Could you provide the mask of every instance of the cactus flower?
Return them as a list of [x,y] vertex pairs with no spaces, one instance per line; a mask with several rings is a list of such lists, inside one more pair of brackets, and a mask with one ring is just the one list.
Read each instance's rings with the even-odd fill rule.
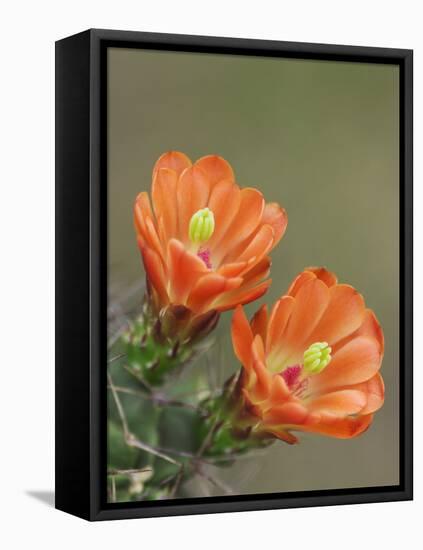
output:
[[288,224],[285,210],[275,203],[266,203],[261,192],[253,188],[239,188],[232,168],[223,158],[213,155],[201,158],[192,164],[189,158],[180,152],[168,152],[161,156],[154,166],[151,191],[152,205],[147,192],[140,193],[135,202],[134,213],[136,234],[143,259],[149,285],[159,310],[167,307],[182,306],[197,315],[213,310],[220,312],[253,301],[265,293],[271,283],[268,278],[270,263],[269,253],[282,237]]
[[261,307],[249,324],[241,305],[235,310],[232,326],[232,336],[235,352],[243,367],[240,385],[244,409],[251,417],[252,430],[266,433],[291,443],[297,442],[295,431],[310,432],[340,438],[352,438],[362,433],[370,426],[375,412],[384,404],[384,384],[379,372],[384,350],[383,332],[372,310],[366,308],[363,297],[351,286],[337,283],[337,276],[322,268],[308,268],[295,279],[287,293],[276,302],[268,316],[266,306]]

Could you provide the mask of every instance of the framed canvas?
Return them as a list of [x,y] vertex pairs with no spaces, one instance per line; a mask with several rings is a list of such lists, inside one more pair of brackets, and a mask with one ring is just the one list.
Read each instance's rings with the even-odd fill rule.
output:
[[95,520],[405,500],[412,499],[412,52],[407,50],[97,30],[90,30],[56,42],[56,508],[90,520]]

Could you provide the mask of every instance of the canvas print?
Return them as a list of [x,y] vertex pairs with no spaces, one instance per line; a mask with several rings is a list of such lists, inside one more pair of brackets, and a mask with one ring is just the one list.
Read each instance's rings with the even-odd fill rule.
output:
[[391,486],[399,484],[399,68],[395,65],[148,50],[110,47],[107,52],[108,300],[107,419],[107,494],[109,504],[236,495],[269,494],[319,490]]

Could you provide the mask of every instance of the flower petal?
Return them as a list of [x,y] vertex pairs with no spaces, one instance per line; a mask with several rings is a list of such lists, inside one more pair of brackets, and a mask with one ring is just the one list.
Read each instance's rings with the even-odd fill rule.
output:
[[310,336],[320,321],[329,303],[329,291],[326,285],[318,279],[314,278],[307,281],[300,287],[295,297],[295,303],[288,323],[278,342],[278,354],[281,364],[285,366],[302,362],[303,354],[309,343],[312,339]]
[[252,241],[247,245],[245,249],[238,258],[238,261],[247,261],[253,258],[258,261],[260,259],[270,251],[272,247],[274,239],[274,232],[273,228],[269,225],[263,225],[256,234]]
[[362,415],[355,417],[340,418],[334,415],[322,415],[320,420],[312,424],[303,424],[302,426],[292,427],[292,428],[307,432],[312,432],[342,439],[347,439],[356,437],[365,431],[370,425],[373,419],[373,415]]
[[145,192],[141,192],[137,197],[135,201],[134,208],[134,220],[135,228],[137,236],[141,235],[145,241],[147,240],[146,219],[148,218],[154,221],[154,216],[152,211],[148,194]]
[[267,322],[268,316],[267,309],[267,305],[263,304],[255,314],[251,320],[250,324],[252,331],[254,335],[259,334],[261,337],[263,342],[265,342],[267,329]]
[[245,284],[251,286],[262,280],[268,276],[270,272],[271,261],[269,257],[264,257],[257,263],[251,263],[247,270],[244,270],[243,276]]
[[286,211],[276,203],[267,203],[264,209],[262,219],[262,225],[271,225],[274,231],[274,238],[273,247],[278,243],[284,234],[286,230],[288,219]]
[[238,305],[235,310],[232,320],[231,330],[232,336],[232,341],[235,353],[242,365],[248,369],[250,367],[252,360],[252,351],[253,335],[249,323],[242,306]]
[[329,389],[349,385],[356,384],[367,381],[375,375],[380,368],[381,360],[381,356],[378,343],[374,338],[358,337],[348,343],[334,354],[330,363],[321,373],[311,377],[309,380],[309,388],[312,392],[316,391],[320,393]]
[[[227,294],[220,299],[217,306],[221,312],[233,307],[238,304],[245,304],[258,298],[266,292],[271,282],[270,280],[266,281],[262,280],[269,275],[270,267],[270,259],[267,257],[261,260],[258,264],[252,266],[249,271],[244,274],[243,279],[243,284],[237,289],[232,292]],[[261,280],[263,283],[259,284]]]
[[307,408],[295,401],[290,401],[279,406],[275,406],[265,413],[263,419],[266,424],[275,425],[298,425],[304,423],[308,416]]
[[361,391],[366,397],[366,404],[360,414],[369,414],[377,411],[383,405],[385,389],[383,380],[381,375],[378,371],[373,377],[366,381],[361,383],[343,387],[342,389],[352,389]]
[[271,428],[273,429],[266,430],[271,434],[272,434],[277,438],[284,441],[289,444],[294,444],[298,443],[298,439],[295,435],[288,431],[281,428],[280,429],[276,428]]
[[242,286],[229,294],[231,295],[224,296],[213,306],[220,311],[226,311],[240,304],[244,305],[258,299],[265,294],[271,284],[271,280],[269,279],[256,286],[245,288]]
[[374,338],[379,344],[380,354],[383,355],[384,351],[384,336],[383,331],[373,311],[367,308],[364,313],[363,321],[359,328],[355,331],[346,337],[339,341],[337,343],[333,348],[334,353],[343,346],[350,341],[358,336],[365,336],[370,338]]
[[221,241],[225,236],[228,229],[237,215],[241,199],[241,192],[238,186],[232,180],[222,180],[212,188],[208,204],[209,209],[213,212],[215,220],[215,229],[213,235],[207,243],[211,250],[215,250]]
[[188,302],[188,307],[194,311],[201,312],[205,311],[209,307],[214,307],[213,304],[214,300],[224,294],[239,287],[243,281],[241,277],[229,278],[225,277],[216,273],[208,273],[199,279],[189,295]]
[[252,346],[252,353],[253,359],[252,364],[256,379],[252,388],[249,392],[249,395],[253,403],[257,403],[266,400],[270,394],[271,386],[271,377],[266,368],[264,362],[264,346],[260,335],[255,335]]
[[169,169],[175,172],[178,176],[187,168],[192,164],[190,159],[184,154],[180,152],[174,151],[169,151],[160,156],[153,169],[153,181],[159,169],[164,168]]
[[360,326],[363,321],[365,308],[363,297],[351,286],[343,284],[333,286],[329,289],[330,299],[328,306],[311,337],[312,341],[325,341],[332,345],[353,332]]
[[278,346],[279,340],[285,329],[295,304],[294,298],[290,296],[284,296],[279,300],[277,301],[272,309],[269,320],[266,343],[266,347],[267,353],[271,353],[274,348]]
[[291,395],[291,393],[284,379],[279,375],[274,375],[272,379],[272,385],[271,392],[269,397],[269,401],[272,406],[280,405],[284,403]]
[[[368,414],[372,413],[376,411],[383,405],[384,401],[385,388],[383,380],[381,375],[378,373],[365,383],[363,385],[362,391],[366,393],[367,399],[366,405],[362,411],[362,414]],[[359,386],[361,390],[361,384],[360,386]]]
[[165,168],[161,168],[156,171],[152,186],[152,196],[156,217],[163,225],[164,233],[164,237],[166,241],[173,237],[178,237],[178,221],[177,212],[175,207],[176,203],[176,191],[178,178],[175,171]]
[[209,177],[211,186],[214,187],[218,183],[223,180],[227,180],[234,181],[235,179],[234,173],[230,165],[226,160],[221,157],[217,155],[209,155],[201,158],[195,162],[195,165],[201,168]]
[[146,246],[140,246],[145,270],[149,281],[157,293],[162,304],[166,304],[169,300],[167,291],[166,290],[166,277],[162,263],[158,254],[152,249]]
[[380,354],[383,355],[384,351],[384,336],[382,328],[373,311],[368,308],[365,312],[363,322],[357,331],[357,335],[365,336],[374,338],[378,342]]
[[307,282],[311,280],[316,280],[316,275],[310,271],[303,271],[295,278],[288,289],[287,294],[288,295],[295,297],[298,292],[303,285]]
[[363,392],[356,389],[345,389],[343,390],[327,393],[316,397],[307,402],[307,406],[310,411],[322,412],[323,411],[345,416],[360,413],[365,406],[367,401],[367,397]]
[[262,216],[265,203],[263,196],[258,190],[251,188],[243,188],[240,193],[240,205],[236,216],[226,232],[224,237],[216,248],[214,254],[219,262],[222,260],[226,263],[230,263],[238,260],[239,255],[245,247],[244,241],[250,237],[259,225]]
[[323,267],[309,267],[304,271],[310,272],[316,275],[316,277],[322,281],[329,287],[334,286],[337,282],[337,276]]
[[243,262],[238,262],[229,264],[225,264],[220,267],[217,271],[219,274],[227,277],[231,277],[240,275],[245,269],[247,266],[247,262],[245,261]]
[[168,257],[169,279],[171,282],[171,299],[173,304],[185,304],[190,291],[195,285],[201,276],[208,272],[208,270],[203,261],[197,256],[185,250],[183,244],[179,241],[175,239],[170,239],[168,247]]
[[183,171],[178,181],[177,188],[177,193],[179,220],[179,232],[183,242],[189,242],[188,230],[191,217],[199,210],[207,206],[210,189],[210,182],[208,176],[196,164]]

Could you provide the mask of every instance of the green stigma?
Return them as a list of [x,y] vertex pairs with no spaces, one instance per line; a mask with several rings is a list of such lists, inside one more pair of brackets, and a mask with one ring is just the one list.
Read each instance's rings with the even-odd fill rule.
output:
[[189,225],[189,238],[193,244],[202,244],[206,242],[210,239],[214,232],[215,226],[215,222],[213,213],[210,209],[206,207],[197,211],[191,218]]
[[309,374],[317,374],[323,371],[324,368],[330,363],[331,359],[331,347],[325,342],[316,342],[311,345],[304,353],[304,358],[303,362],[304,370]]

